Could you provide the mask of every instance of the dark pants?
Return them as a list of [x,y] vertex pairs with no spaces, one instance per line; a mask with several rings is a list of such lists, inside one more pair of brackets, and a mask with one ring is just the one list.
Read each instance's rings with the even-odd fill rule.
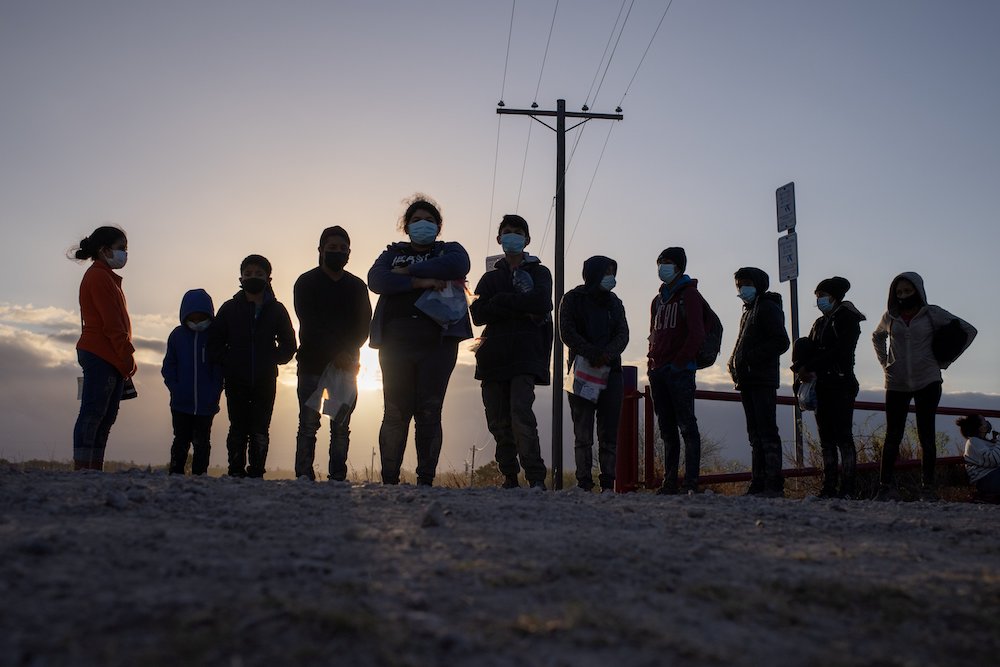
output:
[[272,415],[276,388],[276,380],[260,381],[251,386],[227,383],[225,390],[230,423],[227,441],[229,467],[228,474],[232,476],[264,477],[269,441],[269,427]]
[[[823,491],[828,494],[851,495],[855,493],[856,470],[857,456],[853,433],[853,418],[854,404],[859,388],[854,384],[834,383],[819,381],[816,385],[817,403],[815,413],[824,466]],[[838,455],[843,475],[838,481]]]
[[74,428],[73,439],[73,449],[74,467],[78,469],[102,469],[108,437],[117,416],[125,379],[113,365],[94,354],[83,350],[77,350],[77,356],[83,371],[83,381],[80,412]]
[[588,489],[593,487],[592,468],[593,464],[594,425],[596,416],[598,446],[599,480],[602,489],[613,489],[615,479],[617,434],[624,394],[622,372],[618,370],[610,373],[606,387],[600,394],[596,404],[572,394],[568,397],[574,429],[576,477],[579,486]]
[[214,415],[196,415],[183,413],[172,410],[173,440],[170,455],[170,464],[169,473],[174,474],[184,474],[189,448],[193,447],[192,474],[201,475],[206,473],[209,465],[211,447],[210,442],[211,429]]
[[496,442],[496,459],[500,472],[507,477],[516,477],[523,466],[527,482],[544,482],[546,470],[542,457],[536,419],[533,409],[535,382],[533,375],[518,375],[506,381],[482,381],[482,395],[488,427]]
[[698,483],[701,452],[700,434],[695,413],[695,370],[672,370],[666,366],[649,374],[649,381],[655,411],[664,448],[664,461],[665,471],[663,484],[665,488],[676,490],[678,486],[680,443],[682,436],[684,441],[685,463],[684,485],[688,489],[695,489]]
[[976,488],[979,493],[990,495],[1000,495],[1000,469],[995,469],[984,477],[979,479],[976,483]]
[[784,485],[782,474],[782,447],[776,419],[776,388],[766,387],[749,387],[740,390],[741,400],[745,414],[749,441],[752,448],[752,477],[750,491],[783,491]]
[[392,321],[386,328],[386,335],[378,354],[383,378],[384,414],[379,436],[383,484],[398,484],[411,420],[415,423],[416,474],[418,484],[433,484],[442,443],[441,411],[449,380],[457,360],[458,340],[453,337],[442,337],[440,327],[414,318]]
[[892,483],[894,466],[899,453],[899,448],[904,435],[908,411],[911,399],[915,405],[917,434],[922,453],[921,477],[923,486],[932,486],[934,482],[936,455],[935,415],[942,393],[942,382],[938,381],[930,384],[914,392],[887,390],[885,395],[886,413],[886,431],[880,469],[880,484],[887,485]]
[[[321,414],[305,404],[317,389],[322,376],[299,373],[297,387],[299,407],[299,418],[296,442],[295,469],[296,477],[306,476],[310,479],[315,479],[314,464],[317,435],[321,421]],[[345,481],[347,474],[347,461],[349,446],[350,419],[357,402],[336,419],[330,418],[330,435],[328,477],[332,480]]]

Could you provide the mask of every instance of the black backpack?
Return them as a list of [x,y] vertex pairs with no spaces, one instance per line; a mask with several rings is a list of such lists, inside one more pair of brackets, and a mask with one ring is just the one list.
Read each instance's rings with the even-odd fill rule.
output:
[[[698,292],[698,297],[702,300],[703,314],[703,323],[706,336],[695,358],[696,365],[698,369],[708,368],[715,364],[721,349],[723,333],[723,326],[721,320],[702,295]],[[682,316],[686,318],[686,311],[684,303],[684,295],[682,291],[679,301],[679,308]]]
[[953,319],[945,325],[934,330],[932,341],[932,352],[935,358],[942,367],[949,365],[959,357],[968,344],[968,335],[961,325],[958,319]]

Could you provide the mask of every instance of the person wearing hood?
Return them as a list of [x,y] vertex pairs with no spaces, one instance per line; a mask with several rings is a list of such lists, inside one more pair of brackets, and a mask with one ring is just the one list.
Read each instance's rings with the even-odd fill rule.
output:
[[739,332],[729,364],[729,371],[740,394],[745,414],[749,441],[752,449],[752,479],[746,494],[770,497],[784,497],[784,484],[782,473],[782,447],[776,416],[776,401],[779,384],[779,358],[788,349],[790,343],[786,328],[781,295],[768,291],[769,277],[765,271],[753,267],[742,267],[734,275],[738,296],[744,303]]
[[951,364],[939,362],[935,356],[933,346],[934,332],[956,321],[966,337],[962,351],[969,346],[978,331],[971,325],[938,306],[929,304],[921,275],[914,272],[905,272],[896,276],[890,284],[887,308],[872,335],[876,356],[885,373],[886,430],[880,467],[879,489],[876,496],[877,500],[897,500],[898,495],[893,478],[893,470],[904,433],[910,402],[915,404],[917,434],[922,451],[920,500],[937,500],[934,482],[936,459],[935,415],[942,393],[942,370]]
[[594,427],[595,417],[597,424],[599,479],[602,492],[613,490],[615,477],[617,433],[624,391],[623,384],[621,355],[628,343],[629,333],[624,307],[621,301],[612,291],[616,285],[617,261],[603,256],[593,256],[583,263],[583,284],[571,289],[562,299],[559,309],[559,333],[568,350],[568,369],[572,369],[577,356],[583,357],[595,368],[610,367],[606,388],[601,391],[596,403],[572,394],[568,397],[574,428],[576,477],[579,488],[591,490],[594,485],[592,476]]
[[464,283],[470,268],[469,253],[458,243],[438,240],[443,224],[439,206],[425,195],[417,194],[408,200],[408,206],[399,222],[399,229],[409,236],[409,241],[390,244],[375,261],[368,274],[368,287],[379,296],[371,325],[370,346],[378,350],[383,379],[384,413],[379,435],[383,484],[398,484],[411,420],[415,424],[416,472],[418,485],[431,486],[434,480],[442,443],[441,412],[450,377],[456,363],[459,342],[472,337],[471,323],[467,312],[457,320],[441,325],[417,306],[418,299],[428,290],[442,291],[451,284],[464,293]]
[[527,220],[517,214],[504,215],[499,226],[497,240],[505,253],[480,280],[475,290],[478,298],[469,306],[473,324],[486,326],[476,353],[476,379],[480,379],[487,424],[496,442],[496,460],[500,471],[504,476],[503,488],[519,487],[518,474],[522,468],[530,488],[545,488],[546,468],[542,457],[536,419],[533,410],[536,385],[548,385],[550,381],[549,361],[552,348],[552,277],[537,257],[529,255],[524,249],[531,242]]
[[169,391],[173,433],[169,467],[169,474],[184,474],[189,450],[193,449],[191,472],[195,475],[206,474],[209,464],[211,448],[210,440],[212,424],[215,414],[219,412],[223,383],[222,368],[210,359],[207,350],[208,330],[215,316],[212,298],[204,289],[191,289],[183,295],[180,307],[180,324],[169,335],[161,370],[164,382]]
[[278,366],[290,362],[296,350],[296,337],[289,315],[284,305],[277,301],[270,286],[272,269],[270,262],[262,255],[249,255],[240,264],[241,290],[221,306],[209,331],[209,357],[222,365],[230,426],[227,438],[228,474],[235,477],[263,478],[269,444],[269,429],[275,397]]
[[685,274],[687,260],[685,250],[680,247],[668,247],[657,258],[658,276],[661,282],[658,294],[651,302],[648,377],[658,424],[664,445],[664,479],[657,495],[674,495],[678,493],[678,474],[681,436],[684,440],[685,458],[684,492],[697,492],[701,452],[701,440],[695,412],[695,376],[697,369],[696,356],[706,337],[704,322],[705,301],[697,289],[698,281]]
[[1000,495],[1000,445],[997,441],[998,433],[993,428],[992,424],[981,415],[975,414],[956,418],[956,424],[965,440],[964,457],[968,477],[979,493],[996,500]]
[[[319,253],[319,265],[299,276],[293,287],[294,308],[299,324],[300,345],[297,354],[297,394],[299,405],[299,419],[296,439],[295,476],[315,480],[314,464],[317,435],[322,415],[307,403],[320,386],[327,369],[331,367],[350,375],[355,383],[360,361],[360,348],[368,337],[372,312],[367,287],[361,279],[344,269],[350,257],[350,236],[341,226],[332,226],[322,231],[317,249]],[[330,420],[328,478],[341,482],[346,479],[351,417],[356,402]]]
[[[792,369],[800,382],[815,381],[816,399],[815,416],[823,460],[823,483],[819,498],[854,498],[856,491],[856,449],[853,433],[853,419],[854,403],[859,390],[859,384],[854,371],[856,346],[860,335],[860,322],[866,318],[850,301],[844,300],[851,283],[845,278],[835,276],[821,281],[815,289],[816,303],[821,315],[813,324],[808,337],[796,340],[792,354]],[[838,471],[838,453],[842,474]]]
[[80,409],[73,433],[73,456],[74,470],[102,470],[110,430],[116,420],[126,383],[137,372],[130,319],[120,277],[115,271],[125,267],[128,255],[128,241],[124,231],[115,226],[100,226],[71,251],[70,258],[78,261],[91,260],[80,284],[79,297],[82,331],[76,346],[78,360],[83,372]]

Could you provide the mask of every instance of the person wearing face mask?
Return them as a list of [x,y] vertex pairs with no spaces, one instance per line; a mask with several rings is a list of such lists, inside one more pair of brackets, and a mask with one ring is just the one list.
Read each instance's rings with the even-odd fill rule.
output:
[[[816,394],[815,416],[823,460],[823,484],[819,498],[854,498],[856,491],[856,449],[853,433],[853,419],[854,403],[859,390],[859,384],[854,372],[856,346],[861,332],[860,323],[866,317],[849,301],[844,300],[851,283],[845,278],[837,276],[820,281],[815,290],[816,303],[821,315],[814,323],[807,338],[798,339],[792,348],[792,368],[799,382],[815,381]],[[838,469],[838,453],[842,474]]]
[[789,347],[781,296],[768,290],[769,278],[766,272],[756,267],[742,267],[734,275],[738,295],[744,305],[737,339],[728,365],[731,376],[740,395],[745,414],[749,441],[752,449],[752,479],[746,494],[767,497],[784,497],[784,485],[782,470],[782,447],[776,416],[776,400],[779,383],[779,358]]
[[955,320],[967,336],[962,350],[970,345],[977,332],[973,326],[939,307],[928,303],[922,277],[914,272],[905,272],[895,276],[890,285],[887,309],[872,335],[876,356],[885,373],[886,430],[880,466],[879,488],[876,495],[877,500],[899,500],[893,477],[893,470],[904,433],[910,402],[915,404],[917,434],[921,449],[921,488],[919,494],[920,500],[933,501],[938,498],[934,485],[936,459],[935,416],[942,393],[942,370],[951,364],[940,362],[934,355],[933,342],[935,330],[947,326]]
[[[300,275],[294,286],[294,309],[299,322],[300,345],[297,354],[297,392],[299,404],[299,419],[296,440],[295,475],[315,480],[314,461],[317,435],[322,415],[306,403],[318,388],[327,367],[349,372],[355,378],[359,368],[360,348],[368,337],[372,312],[367,287],[361,279],[344,269],[351,252],[349,235],[341,226],[333,226],[322,231],[318,248],[320,265]],[[340,481],[346,480],[351,416],[354,405],[347,412],[330,419],[328,479]]]
[[296,351],[296,337],[289,315],[284,305],[276,300],[270,285],[272,269],[270,262],[262,255],[249,255],[240,264],[240,291],[222,305],[209,329],[208,349],[210,358],[222,365],[230,427],[227,437],[228,475],[235,477],[263,478],[269,444],[269,429],[275,397],[278,366],[289,362]]
[[621,355],[628,343],[629,333],[623,302],[612,291],[616,285],[617,261],[603,256],[593,256],[583,263],[583,283],[565,294],[559,306],[559,332],[568,352],[567,370],[571,370],[577,355],[582,356],[595,367],[610,367],[606,388],[601,391],[596,404],[571,393],[568,397],[574,429],[576,476],[578,487],[588,491],[593,488],[593,449],[595,416],[597,425],[599,480],[602,492],[613,491],[616,468],[617,431],[624,392]]
[[82,332],[76,346],[78,359],[83,371],[80,412],[73,432],[73,457],[75,470],[102,470],[110,430],[116,419],[126,382],[137,371],[130,319],[120,276],[113,271],[125,267],[127,259],[127,239],[123,229],[102,225],[70,252],[70,258],[80,261],[90,260],[91,264],[81,281],[79,292]]
[[409,237],[409,241],[390,244],[376,260],[368,273],[368,287],[379,296],[371,323],[370,346],[378,350],[383,379],[384,413],[379,435],[383,484],[398,484],[411,420],[415,425],[416,473],[418,485],[431,486],[434,480],[442,443],[441,412],[450,377],[457,360],[458,342],[472,337],[472,327],[468,313],[443,327],[416,306],[417,301],[426,290],[444,290],[449,284],[464,293],[464,283],[470,268],[469,253],[458,243],[438,240],[444,221],[438,205],[425,195],[417,194],[407,200],[407,207],[399,222],[399,229]]
[[664,446],[665,473],[662,485],[657,491],[657,495],[674,495],[678,493],[678,473],[681,436],[684,440],[685,454],[684,492],[697,492],[701,451],[700,433],[695,412],[695,376],[697,369],[696,356],[706,337],[704,322],[705,301],[697,289],[698,281],[685,274],[687,260],[685,250],[680,247],[669,247],[662,251],[656,261],[661,285],[651,304],[650,321],[648,378],[657,420]]
[[550,381],[550,356],[552,348],[553,326],[551,314],[553,309],[551,273],[538,259],[523,250],[531,242],[527,221],[519,215],[504,215],[499,226],[497,238],[505,255],[496,261],[492,270],[485,273],[474,290],[478,298],[471,304],[470,311],[474,324],[485,327],[476,355],[476,379],[480,379],[487,424],[496,442],[496,460],[500,471],[504,476],[503,488],[519,487],[518,474],[522,468],[529,487],[544,489],[546,469],[542,456],[533,405],[536,385],[548,385]]
[[979,414],[956,418],[956,423],[966,441],[964,449],[964,456],[968,477],[980,494],[992,497],[994,501],[1000,498],[1000,446],[997,442],[998,433],[993,428],[992,424]]
[[210,359],[207,350],[208,330],[214,318],[215,311],[211,296],[204,289],[191,289],[183,295],[180,307],[180,324],[169,335],[161,372],[169,392],[173,431],[173,441],[170,452],[169,474],[184,474],[189,450],[193,449],[191,472],[195,475],[206,474],[209,464],[211,447],[210,438],[213,419],[219,409],[223,383],[222,368]]

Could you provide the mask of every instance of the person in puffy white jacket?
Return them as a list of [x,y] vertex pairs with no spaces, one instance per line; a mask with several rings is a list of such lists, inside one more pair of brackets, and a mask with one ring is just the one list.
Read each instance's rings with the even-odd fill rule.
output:
[[970,480],[981,494],[1000,495],[1000,446],[997,442],[997,433],[989,422],[980,415],[972,415],[959,418],[955,421],[966,440],[964,454],[967,472]]
[[956,320],[966,335],[963,352],[978,333],[973,326],[939,307],[928,303],[922,278],[915,272],[904,272],[895,277],[890,284],[887,310],[882,316],[873,334],[875,353],[885,373],[886,431],[880,469],[880,484],[876,499],[882,500],[899,499],[893,483],[893,469],[905,429],[907,415],[911,401],[915,404],[917,433],[922,452],[920,499],[935,500],[934,477],[936,460],[935,437],[935,415],[942,393],[942,370],[950,364],[937,361],[932,346],[935,331]]

